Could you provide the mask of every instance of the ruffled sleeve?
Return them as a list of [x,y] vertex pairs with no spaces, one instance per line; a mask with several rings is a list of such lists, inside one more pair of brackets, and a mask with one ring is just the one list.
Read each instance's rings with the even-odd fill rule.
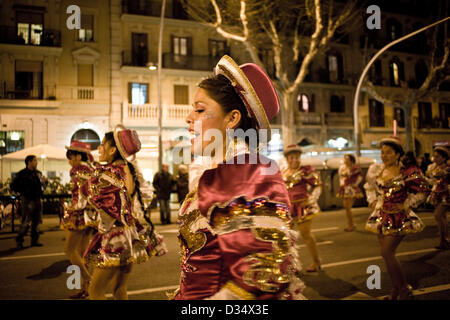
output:
[[425,201],[429,193],[429,185],[419,168],[415,167],[412,167],[401,170],[405,180],[405,185],[407,189],[407,198],[405,201],[405,206],[414,208],[418,206]]
[[124,172],[122,166],[105,165],[107,166],[99,166],[96,170],[92,178],[85,184],[83,186],[81,190],[84,195],[99,214],[99,231],[107,232],[117,220],[122,225],[130,225],[132,220],[131,211],[131,202],[126,189],[123,178]]
[[366,192],[367,200],[369,204],[369,205],[375,201],[377,201],[376,182],[376,178],[381,172],[383,168],[382,164],[374,163],[369,168],[366,175],[366,183],[364,184],[364,188]]
[[304,180],[311,188],[309,192],[309,201],[312,202],[317,202],[321,194],[322,190],[321,182],[319,174],[312,166],[307,166],[305,167],[304,168]]

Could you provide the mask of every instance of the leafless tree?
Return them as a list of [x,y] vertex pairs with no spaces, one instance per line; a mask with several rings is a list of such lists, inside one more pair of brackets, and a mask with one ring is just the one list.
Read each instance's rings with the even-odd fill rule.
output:
[[191,17],[212,27],[224,38],[239,42],[245,47],[254,63],[266,68],[259,55],[262,50],[272,49],[275,70],[274,75],[274,82],[282,101],[281,117],[283,137],[283,144],[286,145],[297,142],[295,137],[296,133],[295,116],[296,97],[301,85],[308,73],[308,68],[315,57],[321,52],[325,51],[330,43],[337,35],[337,30],[342,36],[348,31],[350,26],[354,26],[361,12],[357,7],[357,0],[345,1],[317,0],[308,0],[302,1],[292,0],[183,0]]

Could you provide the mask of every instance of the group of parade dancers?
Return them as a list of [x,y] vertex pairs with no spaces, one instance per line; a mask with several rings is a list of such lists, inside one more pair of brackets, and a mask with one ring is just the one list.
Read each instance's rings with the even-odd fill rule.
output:
[[[267,174],[275,162],[259,154],[254,160],[248,140],[238,138],[228,139],[230,130],[266,130],[270,136],[270,121],[279,112],[279,100],[271,81],[264,71],[255,64],[250,63],[239,66],[226,55],[217,64],[212,75],[199,83],[191,112],[186,119],[192,138],[192,154],[203,155],[212,142],[208,130],[214,129],[222,134],[223,152],[212,153],[207,161],[194,161],[189,167],[189,192],[179,210],[178,217],[181,264],[179,289],[169,295],[171,299],[305,299],[297,244],[299,232],[312,256],[312,264],[304,271],[313,272],[321,271],[321,262],[311,228],[312,219],[320,212],[318,201],[321,191],[320,175],[313,167],[301,165],[301,149],[296,145],[288,145],[284,151],[287,168]],[[152,256],[161,256],[167,252],[163,237],[156,232],[148,214],[148,207],[153,196],[150,186],[144,179],[135,157],[141,146],[137,132],[119,125],[112,131],[106,134],[99,148],[99,163],[93,161],[89,145],[75,140],[67,148],[67,157],[71,165],[72,203],[66,207],[62,227],[67,230],[65,251],[72,264],[80,265],[83,281],[82,291],[70,297],[76,299],[104,299],[107,288],[111,284],[114,299],[127,299],[127,285],[133,264],[145,262]],[[423,230],[424,224],[411,209],[428,200],[435,208],[435,215],[441,236],[439,249],[450,249],[445,211],[450,208],[449,180],[450,176],[449,151],[442,147],[434,148],[434,162],[429,168],[426,176],[415,166],[402,164],[401,160],[404,153],[401,141],[396,136],[381,140],[381,164],[374,164],[369,168],[364,186],[369,204],[373,211],[365,225],[365,229],[378,235],[381,251],[392,281],[392,290],[387,299],[408,299],[412,292],[395,254],[396,249],[405,235]],[[354,156],[348,154],[339,170],[340,184],[337,197],[342,198],[347,218],[347,233],[355,229],[352,216],[353,200],[364,196],[359,186],[363,178]]]

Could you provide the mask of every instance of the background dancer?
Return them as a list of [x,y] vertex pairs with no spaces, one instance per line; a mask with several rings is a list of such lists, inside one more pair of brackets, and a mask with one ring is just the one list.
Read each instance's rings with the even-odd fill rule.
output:
[[449,156],[449,151],[444,147],[435,147],[433,154],[433,163],[428,167],[427,176],[431,178],[432,189],[428,201],[431,204],[435,207],[434,215],[438,226],[440,237],[440,242],[438,246],[436,246],[437,249],[446,250],[450,250],[450,243],[448,231],[447,217],[447,213],[450,209],[450,165],[448,164]]
[[312,218],[320,213],[318,202],[321,192],[321,183],[319,175],[312,166],[302,166],[300,158],[302,151],[297,145],[289,145],[284,151],[284,155],[289,166],[283,171],[283,175],[288,191],[291,203],[291,209],[293,220],[293,225],[297,224],[297,226],[312,258],[312,265],[305,270],[308,272],[318,272],[321,268],[321,262],[319,256],[315,238],[311,233],[312,223]]
[[413,166],[408,168],[402,166],[400,159],[404,153],[403,148],[398,137],[381,139],[381,154],[382,164],[373,164],[369,169],[366,178],[365,188],[369,205],[374,211],[370,216],[366,224],[366,230],[377,234],[382,255],[392,282],[392,292],[386,299],[393,300],[399,300],[408,299],[412,294],[411,288],[407,283],[406,277],[398,260],[395,255],[396,250],[406,234],[421,232],[424,227],[423,221],[411,210],[421,204],[426,198],[428,190],[428,185],[420,170]]
[[99,160],[107,163],[96,168],[93,178],[83,186],[83,191],[88,197],[89,202],[94,206],[98,213],[98,232],[89,245],[85,253],[85,259],[95,267],[89,287],[89,295],[91,299],[105,299],[105,292],[108,284],[112,283],[114,299],[128,299],[127,292],[128,279],[132,269],[132,264],[145,262],[153,255],[161,255],[166,252],[161,236],[154,234],[153,225],[145,226],[138,220],[146,219],[143,199],[144,193],[150,189],[145,187],[142,175],[135,161],[135,154],[139,151],[141,146],[137,133],[118,124],[113,132],[107,132],[99,148]]
[[362,174],[360,167],[356,165],[356,161],[355,157],[351,154],[344,155],[344,163],[339,168],[338,173],[339,177],[340,185],[336,196],[342,199],[344,208],[346,209],[347,226],[344,230],[348,232],[354,231],[356,227],[354,224],[353,219],[352,209],[355,199],[359,198],[363,198],[364,195],[359,187],[359,185],[363,179]]
[[[66,230],[66,233],[64,250],[71,263],[80,267],[82,279],[82,286],[81,291],[71,296],[70,299],[85,299],[88,295],[87,287],[90,280],[90,274],[84,262],[83,255],[89,243],[93,230],[85,222],[85,216],[92,217],[95,212],[94,208],[88,204],[87,200],[80,192],[80,187],[90,179],[94,170],[91,163],[93,158],[90,152],[90,145],[80,141],[72,141],[69,147],[65,146],[67,150],[66,155],[72,167],[70,171],[71,182],[72,204],[65,210],[61,227]],[[87,221],[96,221],[92,218]]]

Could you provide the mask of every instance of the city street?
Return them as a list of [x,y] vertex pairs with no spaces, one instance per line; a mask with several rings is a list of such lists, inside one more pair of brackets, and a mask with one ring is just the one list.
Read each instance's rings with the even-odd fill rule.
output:
[[[378,238],[364,230],[364,225],[369,213],[369,208],[354,208],[357,230],[349,233],[344,231],[345,223],[345,214],[343,210],[324,211],[313,222],[313,233],[316,238],[323,266],[322,271],[317,274],[301,274],[306,286],[304,295],[311,300],[379,299],[388,294],[391,288],[390,280],[383,261],[379,254]],[[41,227],[42,233],[40,240],[44,247],[29,247],[29,237],[25,238],[24,249],[15,250],[15,237],[9,225],[0,232],[0,299],[67,299],[73,292],[67,288],[66,283],[70,275],[66,271],[70,264],[63,253],[64,239],[64,232],[59,229],[57,216],[44,216],[44,223]],[[419,215],[427,226],[423,232],[405,237],[397,252],[409,282],[414,289],[415,299],[420,300],[450,299],[450,251],[440,251],[434,248],[438,241],[438,232],[432,212],[422,210]],[[143,300],[149,299],[156,300],[167,299],[166,293],[175,290],[179,280],[179,248],[177,238],[176,211],[172,210],[172,225],[160,225],[158,212],[153,212],[152,217],[157,229],[165,238],[169,253],[162,257],[156,257],[144,264],[134,266],[128,287],[130,299]],[[381,288],[369,290],[367,286],[367,279],[372,275],[366,271],[371,264],[381,268]],[[311,261],[303,242],[299,239],[301,261],[304,268],[308,267]]]

